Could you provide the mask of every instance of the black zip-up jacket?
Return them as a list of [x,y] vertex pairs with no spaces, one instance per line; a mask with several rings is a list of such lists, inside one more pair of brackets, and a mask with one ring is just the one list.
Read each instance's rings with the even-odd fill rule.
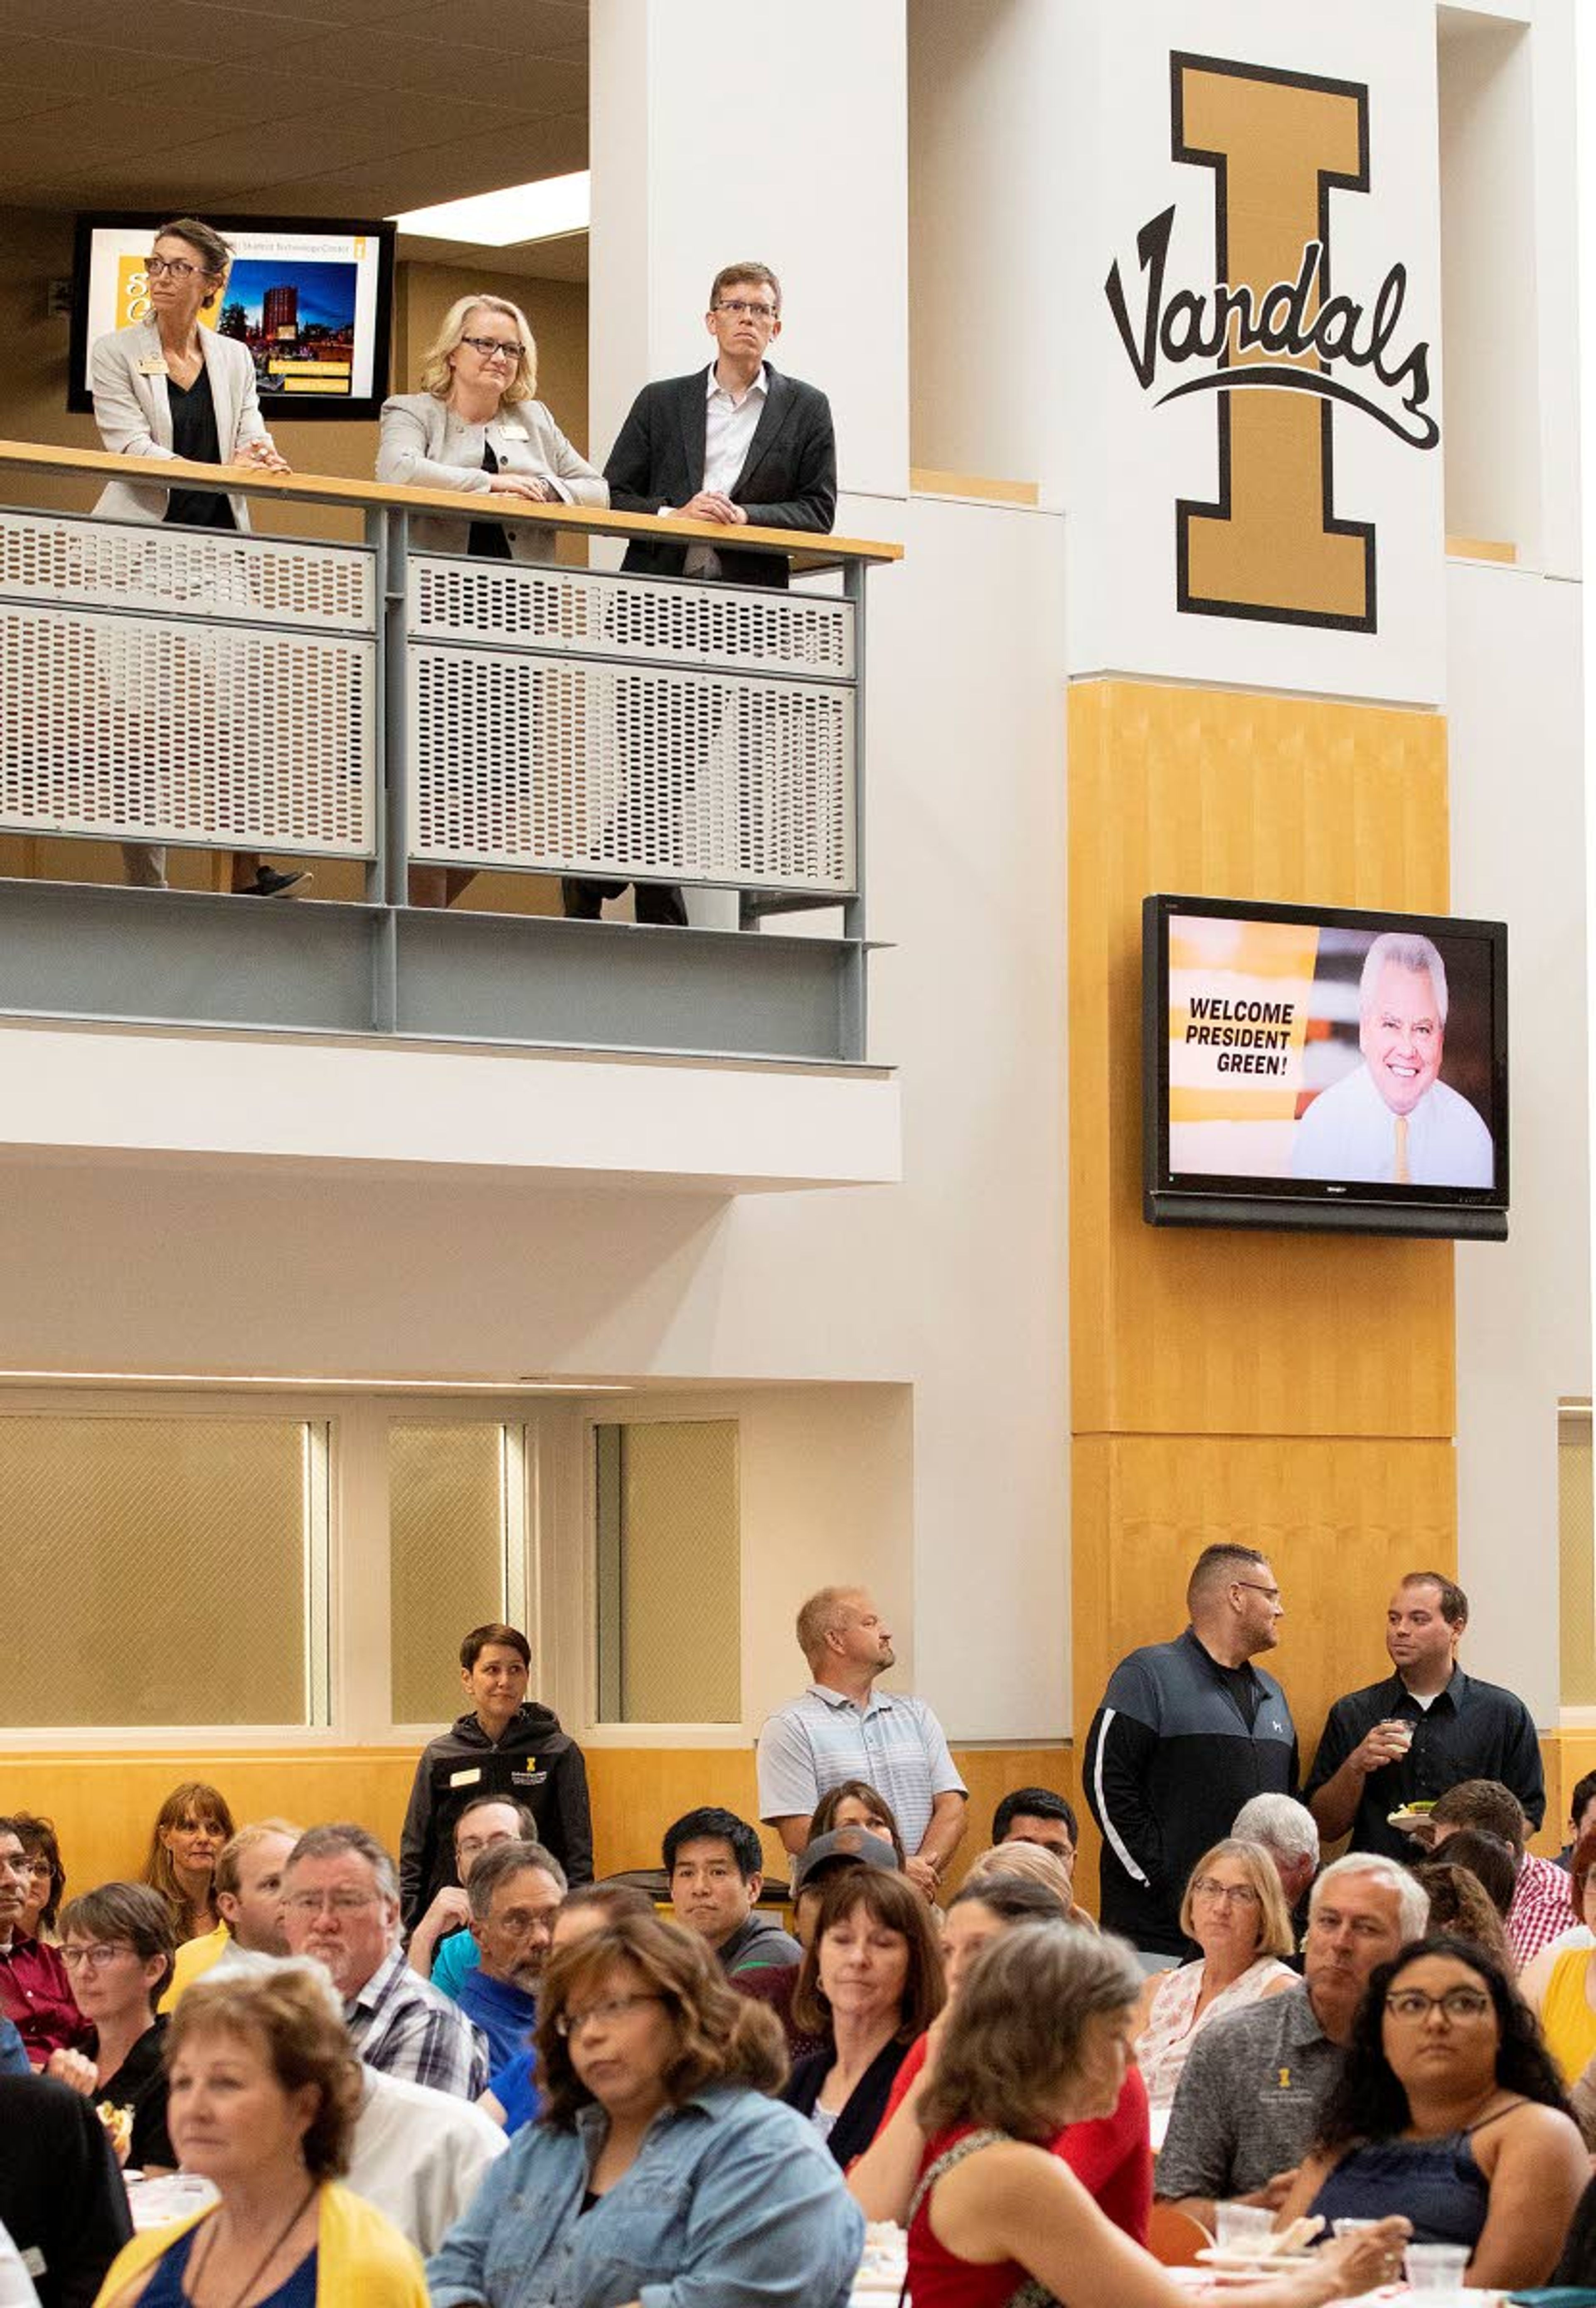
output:
[[399,1878],[402,1919],[407,1934],[413,1930],[439,1889],[454,1882],[453,1829],[459,1812],[474,1798],[489,1795],[523,1804],[535,1816],[537,1839],[560,1861],[572,1887],[593,1881],[591,1820],[584,1758],[578,1744],[562,1730],[557,1714],[539,1702],[525,1701],[497,1742],[491,1740],[473,1711],[459,1718],[450,1730],[428,1744],[419,1759],[401,1836]]
[[1146,1951],[1180,1955],[1190,1951],[1178,1918],[1187,1881],[1195,1864],[1214,1843],[1230,1835],[1236,1813],[1251,1796],[1266,1791],[1295,1795],[1298,1778],[1297,1743],[1290,1710],[1279,1683],[1249,1663],[1247,1671],[1252,1711],[1249,1721],[1217,1665],[1189,1627],[1175,1641],[1137,1649],[1117,1666],[1088,1734],[1082,1785],[1103,1839],[1101,1876],[1101,1923]]

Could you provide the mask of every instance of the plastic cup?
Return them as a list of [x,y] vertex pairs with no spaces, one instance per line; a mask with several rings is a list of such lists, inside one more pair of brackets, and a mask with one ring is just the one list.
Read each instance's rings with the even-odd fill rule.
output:
[[1403,2253],[1404,2271],[1412,2289],[1436,2295],[1459,2295],[1466,2286],[1466,2271],[1471,2255],[1470,2247],[1442,2243],[1408,2243]]
[[1367,2232],[1379,2226],[1380,2222],[1373,2218],[1335,2218],[1332,2224],[1334,2235],[1338,2239],[1349,2238]]
[[1404,1753],[1411,1748],[1413,1741],[1415,1726],[1406,1718],[1390,1718],[1382,1721],[1377,1727],[1386,1732],[1396,1734],[1400,1738]]
[[1267,2250],[1274,2230],[1274,2214],[1267,2208],[1223,2200],[1215,2206],[1216,2243],[1223,2251],[1260,2254]]

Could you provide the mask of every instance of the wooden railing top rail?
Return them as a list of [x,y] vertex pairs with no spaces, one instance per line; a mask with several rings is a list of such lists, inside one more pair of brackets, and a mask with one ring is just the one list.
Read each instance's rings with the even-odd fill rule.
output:
[[[232,493],[363,510],[371,507],[483,518],[486,499],[479,495],[413,488],[311,473],[270,474],[252,466],[221,467],[174,459],[144,459],[93,450],[0,440],[0,468],[175,486],[223,487]],[[744,524],[734,528],[713,523],[557,504],[522,505],[507,495],[494,495],[491,510],[493,521],[533,520],[545,526],[592,536],[711,545],[725,552],[754,548],[786,555],[794,572],[847,564],[888,564],[902,558],[901,544]]]

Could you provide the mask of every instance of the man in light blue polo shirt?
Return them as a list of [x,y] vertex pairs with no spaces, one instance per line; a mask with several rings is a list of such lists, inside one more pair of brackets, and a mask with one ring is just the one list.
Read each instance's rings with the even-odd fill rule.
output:
[[965,1830],[967,1792],[953,1763],[941,1727],[928,1704],[912,1696],[878,1691],[875,1679],[896,1664],[891,1638],[870,1595],[862,1589],[829,1587],[811,1597],[797,1615],[797,1639],[811,1670],[810,1688],[767,1718],[757,1746],[760,1820],[777,1828],[789,1854],[801,1854],[809,1839],[811,1814],[823,1794],[846,1779],[862,1779],[886,1799],[896,1816],[907,1857],[905,1872],[931,1898]]

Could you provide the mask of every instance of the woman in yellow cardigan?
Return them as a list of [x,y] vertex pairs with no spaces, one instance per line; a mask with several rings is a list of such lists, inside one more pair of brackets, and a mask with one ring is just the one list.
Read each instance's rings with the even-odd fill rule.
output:
[[380,2213],[341,2186],[360,2098],[360,2071],[333,2001],[308,1967],[287,1966],[265,1976],[200,1981],[185,1996],[167,2031],[168,2126],[183,2169],[213,2181],[219,2200],[192,2220],[136,2235],[118,2254],[97,2298],[99,2308],[426,2308],[426,2289],[417,2252]]

